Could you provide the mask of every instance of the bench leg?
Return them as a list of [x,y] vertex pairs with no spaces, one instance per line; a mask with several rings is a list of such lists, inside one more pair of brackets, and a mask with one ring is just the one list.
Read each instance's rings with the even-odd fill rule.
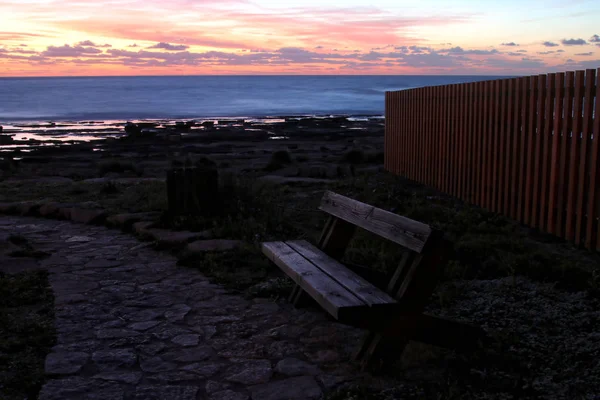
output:
[[373,331],[367,333],[353,358],[362,364],[363,368],[375,369],[383,367],[389,362],[400,358],[404,349],[410,340],[414,340],[420,342],[440,347],[459,350],[468,352],[476,350],[482,346],[488,345],[492,342],[481,328],[467,324],[426,314],[401,320],[390,327],[384,335]]
[[315,302],[299,285],[295,285],[289,297],[288,301],[296,307],[300,308],[309,306]]
[[385,368],[389,363],[399,359],[409,341],[409,339],[403,337],[389,338],[375,332],[368,332],[365,336],[358,350],[354,355],[354,359],[360,363],[362,370],[369,370],[372,372],[376,372]]

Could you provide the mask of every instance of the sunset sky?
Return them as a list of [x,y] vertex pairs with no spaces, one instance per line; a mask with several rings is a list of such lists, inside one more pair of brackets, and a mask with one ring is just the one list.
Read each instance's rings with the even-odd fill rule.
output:
[[473,0],[432,0],[426,1],[372,0],[368,3],[356,0],[95,0],[0,0],[0,76],[247,74],[453,74],[514,75],[600,67],[600,1],[514,0],[495,1]]

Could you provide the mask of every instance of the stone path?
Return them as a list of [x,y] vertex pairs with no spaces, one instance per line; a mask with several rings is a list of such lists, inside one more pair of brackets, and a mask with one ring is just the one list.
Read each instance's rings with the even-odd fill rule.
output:
[[9,234],[21,234],[38,250],[48,251],[52,255],[44,260],[19,259],[0,256],[0,270],[11,272],[34,268],[44,268],[50,271],[50,281],[55,294],[57,344],[46,358],[46,371],[51,377],[41,390],[39,400],[66,399],[160,399],[263,400],[314,399],[341,383],[367,378],[356,371],[348,362],[350,352],[359,340],[361,332],[328,320],[324,314],[314,310],[297,310],[285,303],[275,303],[265,299],[248,300],[213,283],[196,270],[177,266],[175,257],[154,250],[131,236],[104,228],[58,221],[19,217],[0,217],[0,241],[5,241]]

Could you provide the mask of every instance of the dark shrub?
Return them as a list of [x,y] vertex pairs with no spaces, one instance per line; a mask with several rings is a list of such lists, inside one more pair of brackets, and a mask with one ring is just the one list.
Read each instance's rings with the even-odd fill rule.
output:
[[363,151],[358,149],[354,149],[349,151],[343,155],[342,160],[344,162],[352,164],[359,164],[364,162],[366,158],[364,153]]
[[291,164],[292,160],[291,156],[289,152],[284,150],[280,150],[273,153],[270,161],[265,168],[266,171],[273,171],[281,169],[286,165]]

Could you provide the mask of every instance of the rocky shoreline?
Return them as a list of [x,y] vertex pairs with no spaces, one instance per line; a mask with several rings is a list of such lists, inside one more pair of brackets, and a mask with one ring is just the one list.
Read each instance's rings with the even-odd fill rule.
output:
[[[48,132],[36,131],[38,136],[21,139],[25,133],[20,133],[18,138],[11,138],[6,130],[2,137],[10,139],[10,146],[0,146],[0,174],[14,178],[33,178],[51,175],[77,180],[99,178],[95,164],[108,159],[132,162],[136,167],[136,171],[123,171],[118,177],[163,178],[165,171],[173,160],[184,160],[188,157],[208,156],[219,164],[219,168],[237,173],[260,173],[268,163],[272,153],[279,150],[292,151],[301,163],[302,171],[285,171],[283,175],[300,177],[336,178],[338,163],[334,159],[342,159],[345,153],[357,149],[377,164],[382,163],[384,121],[377,117],[353,118],[343,117],[321,118],[302,118],[288,117],[250,120],[232,119],[199,122],[191,121],[170,123],[148,122],[122,124],[117,130],[108,132],[88,131],[81,140],[81,131],[56,130],[56,126],[37,125],[35,129],[52,128],[50,137],[39,140],[39,136]],[[115,171],[108,171],[109,177],[115,178]],[[368,160],[356,159],[355,165]],[[41,164],[45,168],[35,168]],[[87,162],[89,169],[83,166]]]

